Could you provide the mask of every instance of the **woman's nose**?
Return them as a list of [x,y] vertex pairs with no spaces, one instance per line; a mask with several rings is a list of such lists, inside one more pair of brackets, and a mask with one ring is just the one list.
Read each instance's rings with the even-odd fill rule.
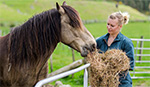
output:
[[110,28],[110,25],[107,25],[107,28]]

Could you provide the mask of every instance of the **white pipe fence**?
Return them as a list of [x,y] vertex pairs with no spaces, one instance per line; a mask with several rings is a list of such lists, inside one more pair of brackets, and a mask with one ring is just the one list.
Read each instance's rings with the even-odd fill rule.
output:
[[85,83],[84,81],[84,87],[87,87],[88,83],[88,74],[86,68],[90,66],[89,62],[88,64],[86,64],[80,67],[66,72],[59,74],[58,75],[47,78],[40,81],[34,86],[37,87],[43,87],[41,86],[45,84],[56,80],[67,76],[80,71],[84,69],[85,69],[85,72],[84,75],[85,73],[84,78]]
[[88,73],[87,68],[85,68],[84,73],[84,87],[88,87]]
[[150,61],[147,60],[141,61],[137,61],[137,57],[139,56],[148,57],[145,59],[149,59],[150,60],[150,53],[148,54],[142,54],[144,53],[140,54],[136,53],[139,51],[137,50],[150,50],[150,48],[148,48],[138,47],[140,41],[145,42],[150,42],[150,39],[133,39],[133,38],[130,40],[135,41],[136,41],[136,47],[134,48],[135,50],[135,56],[134,54],[135,58],[135,66],[133,72],[129,72],[132,73],[133,73],[133,75],[132,79],[145,78],[150,78],[150,76],[144,76],[146,77],[142,76],[138,76],[137,78],[136,74],[150,74],[150,72],[145,72],[147,71],[143,72],[137,72],[134,70],[139,69],[150,69],[150,66],[136,66],[136,63],[150,63]]
[[137,39],[131,38],[132,41],[138,41],[136,42],[143,41],[150,41],[150,39]]

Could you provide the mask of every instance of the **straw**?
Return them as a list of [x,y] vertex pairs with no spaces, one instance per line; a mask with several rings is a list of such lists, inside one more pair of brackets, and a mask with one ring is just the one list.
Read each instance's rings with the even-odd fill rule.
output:
[[88,54],[87,59],[87,60],[91,65],[89,69],[89,75],[90,73],[89,79],[91,87],[118,87],[119,83],[120,83],[119,80],[119,74],[124,71],[129,69],[130,65],[129,67],[129,59],[126,55],[126,53],[120,50],[116,49],[111,49],[113,50],[109,50],[104,53],[101,54],[97,52],[99,51],[97,50],[94,52]]

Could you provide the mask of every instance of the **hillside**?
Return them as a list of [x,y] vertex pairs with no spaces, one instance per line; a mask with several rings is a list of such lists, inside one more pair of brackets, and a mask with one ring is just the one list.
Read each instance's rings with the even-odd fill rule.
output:
[[[55,6],[56,0],[11,0],[13,1],[5,0],[1,0],[0,3],[0,22],[22,22],[29,19],[31,17],[36,14],[49,9],[55,8]],[[106,20],[109,14],[116,11],[123,11],[121,12],[127,11],[131,15],[130,19],[133,20],[146,20],[147,18],[148,17],[144,15],[135,9],[132,8],[128,6],[123,5],[119,5],[119,8],[117,8],[115,7],[115,3],[111,2],[99,1],[87,1],[77,0],[79,1],[71,0],[66,0],[67,4],[73,7],[79,12],[82,19],[85,20],[90,20],[95,19],[102,20]],[[64,1],[60,0],[58,0],[56,1],[60,4]]]

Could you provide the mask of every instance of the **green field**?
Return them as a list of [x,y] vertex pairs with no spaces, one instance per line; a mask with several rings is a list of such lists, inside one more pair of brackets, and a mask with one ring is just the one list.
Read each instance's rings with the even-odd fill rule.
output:
[[[55,4],[57,2],[61,5],[63,1],[61,0],[38,0],[35,2],[36,0],[0,0],[0,22],[8,22],[12,23],[17,22],[22,22],[26,20],[36,14],[46,10],[51,9],[56,7]],[[116,8],[115,5],[117,3],[113,2],[98,1],[82,0],[66,0],[67,4],[73,7],[79,12],[82,19],[85,20],[97,19],[100,20],[106,20],[109,14],[116,11],[120,11],[124,12],[125,11],[129,12],[131,20],[147,20],[148,17],[144,15],[135,9],[132,8],[128,6],[126,6],[122,4],[119,5],[119,8]],[[108,10],[105,10],[106,9]]]
[[[31,17],[36,14],[49,9],[54,8],[55,8],[55,3],[56,1],[60,3],[64,2],[61,0],[37,0],[37,2],[33,2],[36,0],[1,0],[0,3],[0,25],[1,23],[0,29],[2,32],[2,36],[8,34],[10,30],[10,26],[17,26],[23,23]],[[146,20],[149,18],[143,14],[142,14],[135,9],[132,9],[131,7],[120,4],[118,10],[115,6],[115,2],[96,1],[84,0],[66,0],[68,5],[70,5],[76,9],[80,14],[81,18],[84,20],[98,19],[99,20],[106,20],[109,14],[115,11],[127,11],[131,15],[130,20]],[[123,27],[121,32],[126,36],[130,38],[139,38],[144,35],[144,39],[150,39],[150,22],[128,22],[130,23],[124,26]],[[54,52],[52,55],[53,61],[53,65],[54,71],[67,65],[73,62],[71,48],[68,47],[61,43],[59,43]],[[94,23],[90,24],[85,24],[85,25],[92,35],[96,38],[103,35],[107,33],[106,23]],[[69,84],[73,87],[83,87],[83,75],[84,71],[80,71],[80,72],[74,74],[74,76],[72,79],[72,75],[69,76],[59,80],[63,82],[63,84]],[[150,79],[133,79],[133,87],[141,86],[139,87],[149,87],[150,85]],[[75,51],[75,60],[82,59],[83,59],[78,52]],[[137,63],[136,65],[141,66],[150,66],[150,63],[142,64]],[[144,43],[144,47],[150,47],[150,42],[148,43]],[[148,54],[150,54],[150,51],[143,51],[143,53]],[[141,76],[150,76],[150,74],[141,74],[143,75],[138,75]],[[142,56],[142,60],[150,60],[150,59],[143,57]],[[149,69],[142,69],[142,71],[150,71]],[[133,42],[135,47],[136,46],[136,42]],[[136,71],[141,71],[137,69]],[[53,83],[50,84],[54,84],[54,81]],[[49,73],[51,72],[50,70]]]

